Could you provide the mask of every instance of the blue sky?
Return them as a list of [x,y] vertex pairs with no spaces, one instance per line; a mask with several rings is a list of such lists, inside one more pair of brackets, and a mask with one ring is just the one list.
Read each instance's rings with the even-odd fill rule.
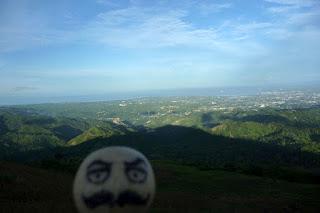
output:
[[283,84],[292,84],[318,81],[320,77],[320,0],[235,0],[231,1],[197,0],[92,0],[85,1],[71,0],[0,0],[0,96],[64,96],[98,94],[142,90],[236,86],[249,86]]

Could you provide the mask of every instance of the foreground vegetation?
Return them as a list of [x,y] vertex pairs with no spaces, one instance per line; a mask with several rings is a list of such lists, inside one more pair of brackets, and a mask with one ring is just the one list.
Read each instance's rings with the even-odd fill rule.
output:
[[[268,178],[257,177],[219,170],[210,170],[204,171],[192,166],[184,166],[173,162],[153,161],[152,163],[156,174],[157,184],[157,192],[151,212],[254,212],[317,212],[320,208],[320,185],[304,184],[299,184],[285,181],[281,181]],[[0,192],[1,212],[71,212],[76,212],[73,203],[71,193],[73,177],[73,173],[65,172],[47,167],[46,170],[7,162],[0,162]]]
[[289,109],[277,109],[273,108],[253,109],[212,110],[208,105],[212,105],[211,100],[204,98],[177,101],[169,99],[139,99],[129,102],[118,101],[112,102],[37,105],[29,106],[0,107],[0,172],[0,212],[74,212],[70,193],[74,174],[82,160],[89,153],[102,147],[111,146],[127,146],[140,150],[153,162],[158,183],[158,193],[151,212],[229,212],[240,211],[293,212],[298,211],[317,212],[320,208],[320,107]]

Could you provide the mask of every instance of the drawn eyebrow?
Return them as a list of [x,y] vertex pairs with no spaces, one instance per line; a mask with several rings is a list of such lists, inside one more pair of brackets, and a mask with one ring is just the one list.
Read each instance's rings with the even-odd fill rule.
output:
[[127,169],[128,168],[135,167],[141,164],[147,165],[146,164],[146,162],[142,159],[138,157],[138,159],[137,157],[134,161],[130,162],[124,162],[124,163]]
[[103,161],[101,160],[96,160],[91,163],[90,164],[87,168],[87,172],[90,173],[102,171],[110,170],[112,163]]
[[[103,161],[101,160],[94,160],[94,161],[90,163],[87,167],[86,176],[86,178],[89,183],[97,184],[101,184],[105,182],[110,176],[112,163]],[[97,177],[97,179],[94,178]]]
[[[124,162],[125,166],[125,171],[124,171],[128,179],[131,183],[137,184],[141,184],[145,182],[146,181],[148,172],[147,171],[145,167],[147,165],[145,161],[141,157],[140,159],[139,157],[134,160],[130,162]],[[134,174],[138,174],[135,172],[137,172],[142,175],[142,179],[140,180],[136,180],[135,178],[131,177],[130,172],[132,171],[136,173]]]

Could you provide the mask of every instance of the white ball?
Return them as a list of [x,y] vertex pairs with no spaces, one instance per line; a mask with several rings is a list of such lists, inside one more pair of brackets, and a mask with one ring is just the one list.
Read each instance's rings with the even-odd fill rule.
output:
[[75,203],[77,208],[80,213],[123,213],[127,212],[133,213],[146,212],[151,204],[155,194],[155,180],[153,171],[149,162],[145,156],[136,150],[126,147],[108,147],[96,151],[87,156],[80,166],[75,177],[73,188],[73,194]]

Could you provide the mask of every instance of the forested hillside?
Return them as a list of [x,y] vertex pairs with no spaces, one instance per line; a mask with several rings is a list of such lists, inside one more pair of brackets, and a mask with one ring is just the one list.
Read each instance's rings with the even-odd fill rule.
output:
[[[171,99],[159,101],[153,99],[143,100],[145,104],[138,100],[130,105],[121,101],[115,102],[41,105],[0,108],[0,145],[1,159],[29,162],[43,162],[63,167],[75,167],[88,153],[101,147],[112,145],[123,145],[137,148],[146,154],[150,159],[159,160],[169,160],[206,169],[221,169],[272,177],[315,182],[320,168],[320,145],[319,141],[320,129],[320,108],[315,107],[302,109],[277,109],[271,108],[256,110],[245,110],[241,109],[217,111],[209,110],[202,105],[192,103],[188,104],[175,102]],[[104,108],[104,113],[96,113],[96,117],[88,117],[84,115],[93,114],[98,109]],[[67,111],[72,110],[71,116],[66,116],[59,108]],[[105,114],[110,113],[115,117],[109,117]],[[204,104],[205,99],[201,99]]]
[[[11,192],[2,194],[3,209],[34,211],[45,209],[49,212],[55,212],[59,209],[64,209],[73,213],[74,207],[68,202],[55,198],[61,204],[53,208],[46,208],[51,202],[52,195],[47,193],[41,184],[37,187],[37,180],[55,186],[53,182],[66,180],[58,188],[51,191],[58,197],[60,192],[68,192],[71,188],[72,176],[76,171],[81,162],[90,152],[106,146],[128,146],[143,152],[151,161],[154,166],[158,183],[158,192],[152,212],[162,212],[170,209],[174,212],[186,209],[197,211],[200,206],[184,205],[185,201],[191,202],[200,202],[204,212],[210,211],[213,206],[229,213],[230,205],[245,212],[250,210],[281,211],[314,211],[319,208],[320,160],[320,106],[293,108],[287,107],[244,107],[250,99],[240,100],[242,105],[232,106],[234,98],[223,99],[206,97],[172,98],[136,99],[128,101],[120,101],[85,103],[50,104],[0,107],[0,188],[12,187]],[[14,203],[27,200],[28,205]],[[35,204],[34,200],[42,201],[43,205]],[[26,180],[28,187],[23,187]],[[70,200],[70,193],[66,199]]]

